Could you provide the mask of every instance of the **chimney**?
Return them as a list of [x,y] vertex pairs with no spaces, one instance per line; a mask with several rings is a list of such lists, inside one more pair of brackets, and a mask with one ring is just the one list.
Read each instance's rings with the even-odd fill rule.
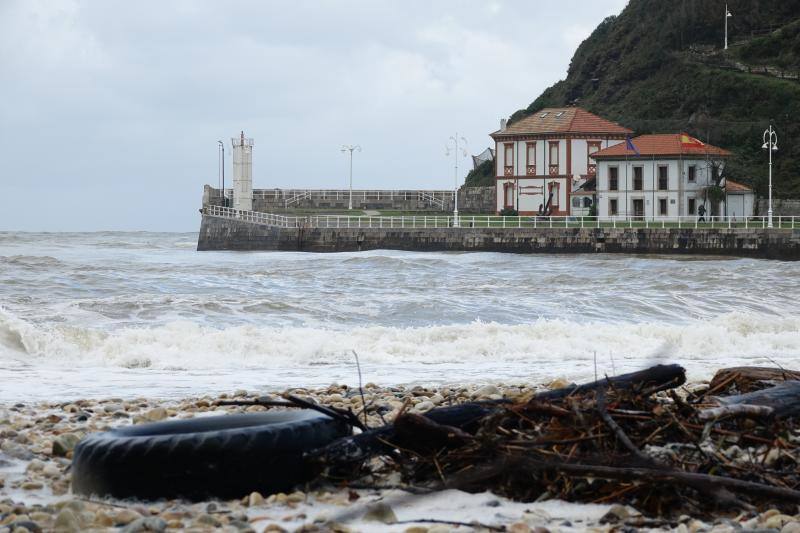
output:
[[500,120],[500,131],[506,131],[507,125],[507,119],[504,118]]

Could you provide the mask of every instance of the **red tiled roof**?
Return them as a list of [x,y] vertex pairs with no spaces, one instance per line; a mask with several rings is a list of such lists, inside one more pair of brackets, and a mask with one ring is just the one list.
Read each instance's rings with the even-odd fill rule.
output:
[[[709,144],[705,144],[692,137],[680,133],[676,134],[661,134],[641,135],[631,140],[641,157],[660,156],[684,156],[688,155],[725,157],[732,155],[729,151]],[[625,141],[592,154],[593,159],[628,157],[638,157],[635,151],[627,149]],[[687,144],[681,141],[682,137],[688,137],[692,142]]]
[[493,132],[492,136],[539,134],[578,133],[587,134],[630,134],[632,131],[614,122],[607,120],[578,107],[567,107],[565,108],[546,108],[513,123],[508,126],[506,130]]
[[726,192],[731,192],[736,193],[741,192],[743,193],[752,192],[751,188],[743,184],[727,179],[725,181],[725,188]]

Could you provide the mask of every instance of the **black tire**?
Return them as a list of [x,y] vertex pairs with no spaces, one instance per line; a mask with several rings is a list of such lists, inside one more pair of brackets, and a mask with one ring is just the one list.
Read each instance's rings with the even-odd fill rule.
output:
[[72,466],[73,491],[79,494],[150,499],[169,498],[184,498],[196,501],[215,497],[224,499],[239,498],[255,490],[265,494],[288,490],[313,478],[317,471],[301,457],[304,452],[326,445],[335,439],[351,434],[346,425],[314,411],[275,411],[260,413],[205,417],[123,427],[107,432],[89,435],[78,443],[74,451]]

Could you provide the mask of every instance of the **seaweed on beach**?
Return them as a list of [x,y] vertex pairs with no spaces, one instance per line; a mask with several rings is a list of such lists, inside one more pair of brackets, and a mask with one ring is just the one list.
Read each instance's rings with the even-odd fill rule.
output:
[[556,498],[568,501],[629,504],[652,516],[676,517],[680,514],[704,515],[724,510],[762,510],[776,507],[790,512],[800,503],[800,425],[800,381],[796,372],[752,367],[722,370],[704,391],[684,389],[685,370],[677,365],[659,365],[643,371],[539,393],[511,401],[502,400],[474,402],[434,409],[423,414],[402,411],[392,423],[345,438],[309,455],[331,479],[346,483],[364,479],[365,472],[377,480],[397,471],[408,487],[418,490],[460,489],[475,492],[487,490],[520,501],[533,501]]

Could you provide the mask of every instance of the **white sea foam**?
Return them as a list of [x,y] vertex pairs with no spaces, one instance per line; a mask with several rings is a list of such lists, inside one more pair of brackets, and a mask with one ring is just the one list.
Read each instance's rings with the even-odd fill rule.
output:
[[717,366],[726,360],[748,358],[785,358],[800,355],[800,316],[781,317],[735,312],[707,320],[697,320],[682,324],[648,323],[624,324],[543,319],[531,323],[514,325],[476,322],[468,324],[424,327],[393,327],[377,326],[357,327],[346,330],[320,328],[235,326],[218,329],[186,321],[174,321],[160,326],[119,328],[110,331],[57,324],[33,325],[4,311],[0,316],[0,353],[33,363],[71,364],[104,366],[196,369],[229,368],[273,368],[344,363],[351,360],[354,349],[366,364],[468,364],[473,363],[579,365],[595,358],[641,359],[655,353],[680,361],[707,361]]

